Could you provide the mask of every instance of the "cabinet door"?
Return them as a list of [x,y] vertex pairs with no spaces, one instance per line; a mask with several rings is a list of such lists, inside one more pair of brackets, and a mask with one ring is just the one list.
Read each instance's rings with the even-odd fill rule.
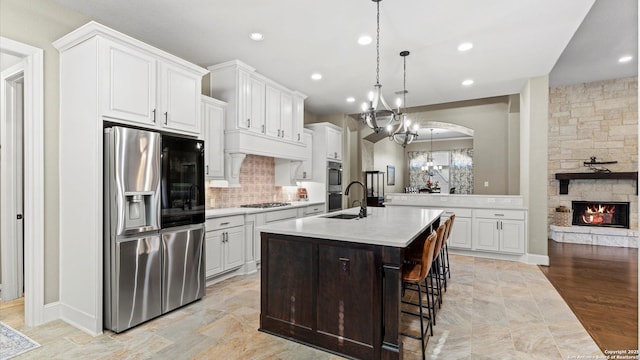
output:
[[237,121],[236,126],[241,129],[249,129],[252,115],[252,87],[250,74],[239,69],[238,76],[238,82]]
[[524,221],[512,220],[501,220],[501,228],[500,251],[521,254],[525,252],[524,245],[525,247],[525,230]]
[[281,138],[288,140],[294,140],[293,133],[293,97],[289,93],[282,92],[280,97],[281,103],[280,110],[281,108],[281,119],[280,132]]
[[162,112],[161,117],[164,127],[176,130],[184,131],[196,134],[200,134],[200,110],[201,88],[201,77],[188,72],[177,66],[171,64],[161,63],[161,85],[159,89],[162,101],[161,106]]
[[218,106],[204,101],[202,107],[203,119],[203,123],[205,146],[205,177],[211,179],[224,179],[224,125],[225,111],[224,107]]
[[280,137],[281,129],[281,91],[273,87],[266,85],[266,134],[273,137]]
[[225,270],[240,266],[244,264],[244,244],[245,240],[244,235],[244,226],[230,228],[225,230],[226,236],[224,245],[225,259],[225,264],[224,266]]
[[473,230],[474,242],[474,249],[479,250],[498,251],[499,247],[499,220],[491,219],[484,219],[475,219],[474,224],[475,226]]
[[300,180],[309,181],[313,179],[312,174],[313,140],[312,134],[304,132],[303,136],[305,145],[305,160],[303,160],[302,164],[298,167],[296,175],[296,179]]
[[331,128],[327,128],[327,158],[334,160],[342,160],[342,132]]
[[292,130],[293,140],[300,142],[305,142],[303,128],[304,130],[304,99],[301,95],[294,94],[293,99],[293,117],[292,124],[293,128]]
[[265,132],[265,84],[262,80],[252,77],[249,78],[250,98],[250,125],[249,129],[254,132],[263,133]]
[[[380,294],[381,290],[378,286],[378,273],[379,269],[373,250],[355,249],[319,244],[318,252],[317,323],[317,329],[319,333],[332,335],[336,338],[343,338],[348,342],[353,342],[373,346],[375,336],[372,330],[378,325],[374,321],[376,313],[380,311],[379,306],[376,302],[376,295]],[[342,326],[350,323],[350,327]]]
[[105,41],[102,47],[102,58],[105,65],[102,70],[102,115],[110,118],[126,120],[148,125],[153,123],[159,114],[155,114],[156,106],[156,62],[155,58],[146,53],[134,50],[112,42]]
[[448,243],[448,246],[454,248],[467,249],[471,249],[471,232],[472,224],[470,218],[466,218],[456,217],[450,236]]
[[216,231],[207,231],[205,234],[205,276],[208,277],[218,274],[224,270],[222,258],[223,254],[222,249],[223,231],[218,230]]

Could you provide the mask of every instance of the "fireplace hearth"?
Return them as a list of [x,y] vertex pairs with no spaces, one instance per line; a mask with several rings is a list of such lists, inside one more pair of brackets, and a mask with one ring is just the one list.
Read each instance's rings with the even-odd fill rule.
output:
[[629,229],[629,212],[630,202],[584,201],[572,201],[573,219],[572,224],[579,226],[612,227]]

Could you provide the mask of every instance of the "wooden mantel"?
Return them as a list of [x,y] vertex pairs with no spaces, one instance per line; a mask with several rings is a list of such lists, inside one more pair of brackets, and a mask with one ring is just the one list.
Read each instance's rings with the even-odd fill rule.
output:
[[556,173],[555,177],[560,183],[559,194],[568,194],[568,188],[570,180],[598,179],[603,180],[636,180],[636,196],[638,193],[638,172],[612,172],[608,173],[604,172],[584,172],[582,173]]

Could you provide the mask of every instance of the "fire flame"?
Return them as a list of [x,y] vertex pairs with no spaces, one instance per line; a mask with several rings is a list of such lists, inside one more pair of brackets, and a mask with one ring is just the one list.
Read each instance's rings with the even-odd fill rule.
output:
[[613,215],[615,212],[615,205],[609,205],[595,204],[597,205],[588,206],[582,216],[582,221],[587,224],[610,224],[612,221]]

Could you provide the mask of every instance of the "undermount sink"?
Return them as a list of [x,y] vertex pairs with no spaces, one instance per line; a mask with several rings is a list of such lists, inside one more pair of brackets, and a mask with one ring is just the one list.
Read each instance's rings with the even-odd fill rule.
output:
[[338,219],[350,219],[359,218],[359,215],[355,214],[336,214],[338,215],[326,216],[325,217],[325,218]]

